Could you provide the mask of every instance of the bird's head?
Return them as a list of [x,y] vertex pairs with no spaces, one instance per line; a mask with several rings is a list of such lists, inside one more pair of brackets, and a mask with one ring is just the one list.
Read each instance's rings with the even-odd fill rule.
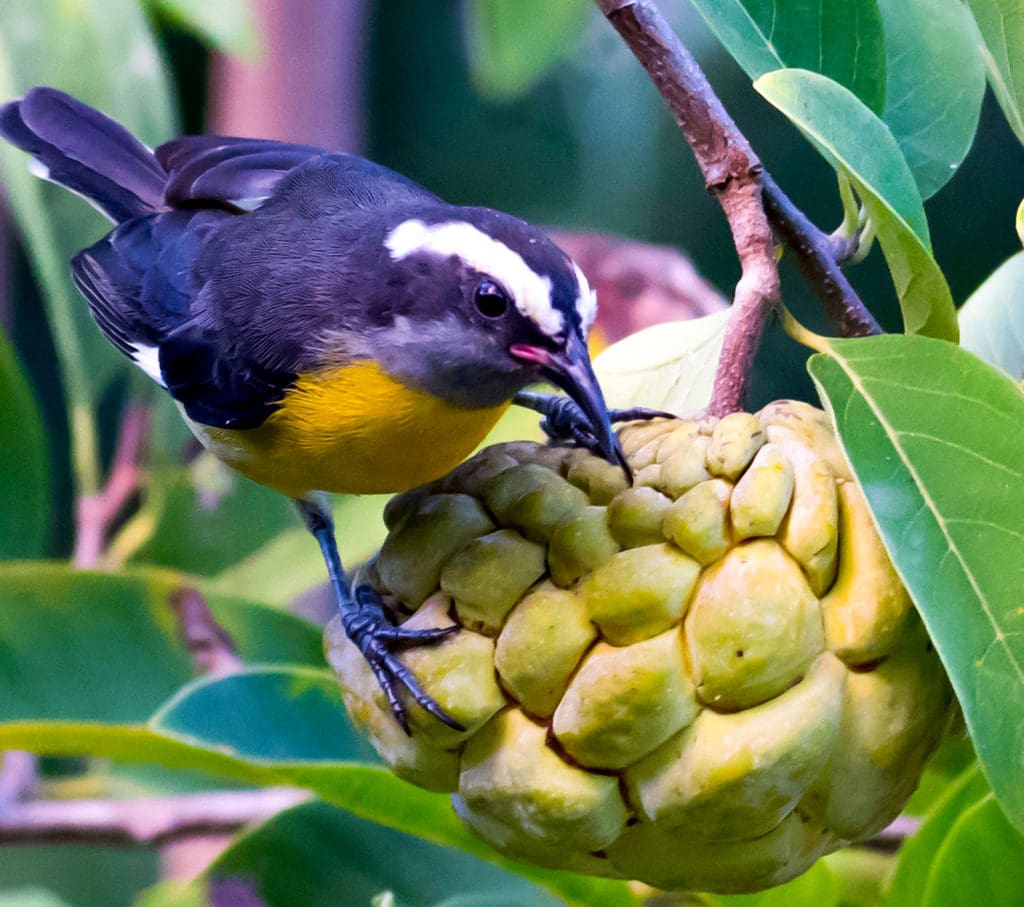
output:
[[586,414],[604,455],[613,463],[620,459],[603,395],[590,362],[586,339],[596,314],[596,298],[580,268],[540,230],[519,219],[488,209],[441,206],[405,218],[388,228],[384,240],[390,275],[386,289],[391,317],[384,329],[388,334],[384,364],[389,371],[462,407],[493,406],[506,401],[528,384],[544,380],[564,390]]

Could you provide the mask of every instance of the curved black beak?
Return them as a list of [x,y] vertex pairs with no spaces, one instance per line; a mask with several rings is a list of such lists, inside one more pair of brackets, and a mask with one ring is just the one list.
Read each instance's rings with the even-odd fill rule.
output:
[[522,358],[531,360],[539,364],[542,377],[566,392],[582,411],[587,420],[589,430],[596,442],[597,450],[611,463],[622,466],[628,477],[631,473],[618,440],[612,429],[609,413],[599,384],[593,369],[586,343],[578,333],[573,331],[562,350],[552,351],[538,347],[522,347],[512,352]]

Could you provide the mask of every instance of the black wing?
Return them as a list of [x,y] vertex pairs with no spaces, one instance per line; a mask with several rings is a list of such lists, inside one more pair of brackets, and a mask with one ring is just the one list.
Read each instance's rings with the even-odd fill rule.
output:
[[326,154],[324,150],[317,147],[263,140],[228,137],[186,136],[167,143],[155,149],[156,158],[168,173],[164,196],[167,204],[178,207],[221,207],[239,212],[253,210],[269,198],[280,181],[291,171]]
[[[107,237],[79,253],[72,262],[73,278],[90,305],[94,319],[112,343],[168,388],[195,421],[214,426],[242,428],[258,426],[273,410],[295,378],[289,358],[239,342],[238,331],[248,304],[243,286],[230,289],[234,329],[220,315],[228,301],[216,297],[222,290],[208,280],[211,242],[225,256],[228,239],[236,243],[230,250],[236,262],[246,260],[245,242],[259,247],[266,237],[259,232],[316,216],[347,218],[349,212],[386,205],[431,200],[435,197],[392,171],[351,155],[333,154],[312,146],[231,137],[183,137],[151,151],[110,118],[55,89],[40,87],[0,108],[0,135],[35,157],[37,173],[86,197],[119,225]],[[255,230],[233,229],[270,201],[275,215]]]

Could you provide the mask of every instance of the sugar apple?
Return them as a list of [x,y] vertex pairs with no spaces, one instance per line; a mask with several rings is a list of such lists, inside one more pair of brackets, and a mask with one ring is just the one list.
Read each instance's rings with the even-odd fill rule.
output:
[[413,648],[400,655],[431,696],[467,730],[457,733],[410,703],[411,736],[397,725],[371,671],[335,620],[326,630],[327,653],[353,720],[398,775],[429,790],[450,792],[460,819],[503,854],[539,865],[639,880],[659,888],[745,893],[788,881],[841,844],[873,835],[899,814],[950,721],[953,697],[939,660],[888,558],[824,413],[805,404],[783,400],[760,411],[692,422],[665,419],[627,425],[619,435],[635,478],[583,450],[518,443],[490,447],[439,481],[393,499],[385,515],[391,533],[363,576],[407,627],[462,626],[439,646]]

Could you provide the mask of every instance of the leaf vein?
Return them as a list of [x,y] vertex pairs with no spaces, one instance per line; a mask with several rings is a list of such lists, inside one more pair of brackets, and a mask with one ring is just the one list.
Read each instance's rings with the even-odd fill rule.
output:
[[923,502],[943,536],[950,551],[956,559],[960,569],[974,593],[979,604],[995,635],[994,644],[998,643],[1002,647],[1019,682],[1024,686],[1024,666],[1002,636],[1002,631],[977,578],[971,570],[951,534],[945,519],[926,489],[921,477],[900,442],[900,434],[880,410],[847,360],[832,348],[832,355],[844,370],[856,390],[862,397],[884,431],[913,479]]

